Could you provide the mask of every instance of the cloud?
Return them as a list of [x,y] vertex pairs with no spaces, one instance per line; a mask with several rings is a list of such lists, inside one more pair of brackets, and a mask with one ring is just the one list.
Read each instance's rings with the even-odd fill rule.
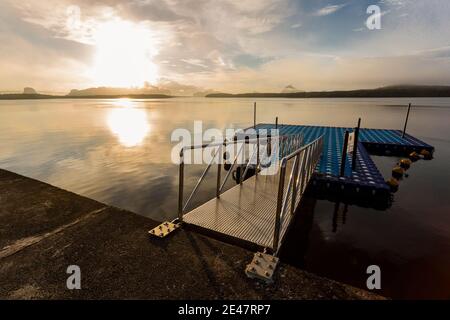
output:
[[240,68],[233,71],[197,74],[193,79],[194,83],[207,83],[214,88],[221,88],[225,91],[232,92],[277,92],[282,90],[286,85],[291,83],[297,88],[310,91],[317,90],[343,90],[359,88],[374,88],[392,84],[450,84],[450,59],[437,60],[421,55],[409,56],[362,58],[349,58],[318,56],[307,56],[274,60],[267,63],[256,69],[246,68]]
[[450,59],[450,46],[443,46],[445,47],[434,48],[420,51],[415,54],[419,56],[431,58],[435,58]]
[[207,68],[209,67],[205,64],[204,64],[203,60],[199,59],[181,59],[181,61],[186,63],[190,65],[197,66],[203,68]]
[[[328,4],[324,1],[312,5],[309,1],[287,0],[91,0],[22,0],[1,0],[0,5],[0,38],[2,45],[0,56],[0,90],[15,88],[19,90],[29,85],[41,90],[67,90],[92,86],[96,84],[90,75],[97,51],[95,36],[99,28],[107,22],[122,21],[146,32],[142,40],[156,50],[150,59],[158,66],[159,76],[185,84],[214,89],[237,92],[259,90],[275,91],[290,83],[301,89],[326,89],[384,85],[407,78],[419,81],[450,83],[442,71],[448,71],[447,45],[450,38],[450,3],[446,0],[388,0],[378,1],[384,12],[391,12],[382,16],[382,30],[370,31],[364,26],[367,7],[365,3],[354,1],[341,4]],[[398,16],[409,16],[400,20]],[[339,14],[333,14],[345,7]]]
[[329,5],[320,9],[314,13],[314,15],[319,16],[326,16],[332,14],[348,5],[346,4],[342,4],[338,5]]

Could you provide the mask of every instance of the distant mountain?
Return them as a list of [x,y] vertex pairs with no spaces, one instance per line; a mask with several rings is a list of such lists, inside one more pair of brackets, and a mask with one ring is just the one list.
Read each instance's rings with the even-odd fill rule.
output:
[[170,91],[165,91],[158,88],[151,88],[147,87],[139,89],[115,88],[99,87],[101,88],[91,88],[83,90],[73,90],[67,95],[49,95],[39,94],[32,88],[25,88],[22,94],[0,94],[0,100],[37,99],[64,99],[87,98],[94,99],[121,98],[152,99],[170,98]]
[[450,86],[435,86],[413,85],[396,85],[394,86],[389,86],[373,89],[368,89],[344,91],[329,91],[307,92],[279,93],[250,93],[236,94],[218,93],[207,95],[207,97],[213,98],[236,97],[263,98],[342,98],[350,98],[355,97],[367,98],[371,97],[375,98],[382,97],[450,97]]
[[41,99],[54,99],[61,98],[61,96],[44,95],[40,94],[25,94],[21,93],[23,94],[0,94],[0,100],[22,100]]
[[163,78],[158,80],[158,88],[170,91],[172,96],[193,96],[197,93],[205,91],[205,89],[196,86],[190,85],[181,84],[175,81]]
[[218,93],[220,93],[214,90],[207,90],[205,91],[197,92],[192,95],[195,97],[206,97],[208,95]]
[[191,85],[186,85],[166,79],[160,79],[157,85],[152,85],[147,83],[141,88],[122,88],[106,87],[90,88],[82,90],[73,90],[67,95],[72,97],[87,96],[112,95],[137,95],[160,94],[175,96],[204,96],[216,92],[212,90],[207,90]]
[[205,97],[208,98],[213,98],[230,97],[234,97],[255,96],[255,97],[260,94],[251,93],[239,94],[234,94],[218,92],[219,93],[214,93],[206,95]]
[[289,85],[285,87],[285,88],[280,92],[284,94],[287,93],[292,93],[303,92],[303,91],[296,88],[292,85]]
[[438,85],[420,85],[402,84],[397,84],[399,85],[394,85],[384,86],[376,89],[379,90],[387,89],[392,90],[407,90],[420,89],[418,90],[425,89],[445,89],[450,87],[450,86]]
[[160,94],[128,94],[118,95],[114,94],[110,95],[90,95],[86,96],[80,95],[71,96],[67,95],[63,96],[53,95],[31,94],[0,94],[0,100],[14,100],[49,99],[116,99],[120,98],[141,99],[162,99],[171,98],[171,96]]
[[36,90],[33,88],[29,87],[25,87],[23,91],[23,94],[37,94]]
[[78,97],[101,96],[108,96],[131,95],[152,95],[156,94],[161,95],[169,95],[171,94],[170,90],[162,90],[158,88],[154,87],[134,88],[121,88],[101,87],[96,88],[90,88],[82,90],[78,90],[74,89],[67,95],[70,97]]

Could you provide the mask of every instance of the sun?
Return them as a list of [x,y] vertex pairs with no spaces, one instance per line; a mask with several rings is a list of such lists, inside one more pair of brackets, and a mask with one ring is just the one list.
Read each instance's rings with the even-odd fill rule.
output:
[[122,20],[117,20],[104,23],[98,27],[94,34],[94,39],[96,48],[96,52],[92,75],[95,82],[98,86],[121,87],[142,87],[145,82],[153,83],[157,80],[158,72],[156,64],[152,61],[157,52],[153,38],[150,30],[146,27]]

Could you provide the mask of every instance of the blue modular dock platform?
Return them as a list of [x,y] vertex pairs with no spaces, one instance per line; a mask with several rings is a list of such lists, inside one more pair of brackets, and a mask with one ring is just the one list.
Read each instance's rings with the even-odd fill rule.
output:
[[[419,152],[425,150],[433,154],[434,147],[408,134],[403,138],[401,130],[373,129],[360,128],[356,168],[353,172],[351,155],[347,154],[344,176],[340,177],[340,168],[345,131],[353,132],[355,128],[296,125],[277,125],[280,135],[302,134],[304,138],[304,143],[307,144],[323,135],[324,143],[322,156],[311,184],[311,188],[318,192],[328,196],[337,193],[344,193],[351,196],[365,196],[378,199],[388,199],[390,195],[390,189],[382,175],[371,158],[369,154],[406,156],[414,151]],[[277,128],[275,124],[257,124],[257,130],[268,130]]]

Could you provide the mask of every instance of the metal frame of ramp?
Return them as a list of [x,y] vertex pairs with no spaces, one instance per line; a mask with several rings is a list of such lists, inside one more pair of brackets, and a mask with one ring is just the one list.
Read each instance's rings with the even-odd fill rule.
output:
[[[223,187],[230,174],[230,170],[224,180],[221,179],[221,161],[218,165],[217,188],[216,197],[191,211],[184,214],[184,209],[188,206],[183,201],[184,162],[183,157],[186,150],[211,147],[211,145],[191,146],[181,151],[180,172],[179,207],[179,221],[191,224],[265,247],[270,249],[277,254],[294,212],[319,161],[322,152],[323,140],[320,136],[318,139],[303,147],[297,145],[294,149],[291,142],[289,153],[283,157],[279,163],[279,170],[274,174],[266,169],[260,170],[259,155],[254,176],[222,193]],[[193,191],[189,197],[187,203],[197,191],[199,185],[209,170],[216,155],[222,153],[222,144],[212,146],[217,148],[213,158],[203,173]],[[259,137],[255,139],[249,139],[243,144],[256,143],[258,155],[261,150]],[[293,135],[285,137],[285,139],[299,139]],[[231,167],[236,164],[236,157]],[[273,150],[278,154],[282,154],[277,150]],[[289,179],[285,178],[289,171]],[[240,150],[236,156],[240,155]]]

